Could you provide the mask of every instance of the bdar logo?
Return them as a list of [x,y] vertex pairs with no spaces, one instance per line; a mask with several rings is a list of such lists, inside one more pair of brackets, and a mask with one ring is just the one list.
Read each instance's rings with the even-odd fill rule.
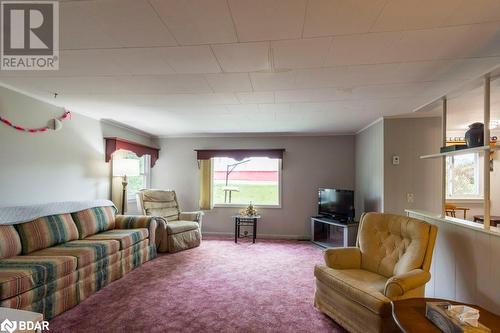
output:
[[11,333],[15,331],[17,327],[17,326],[16,322],[13,322],[8,319],[5,319],[0,325],[0,331],[4,332],[8,332]]

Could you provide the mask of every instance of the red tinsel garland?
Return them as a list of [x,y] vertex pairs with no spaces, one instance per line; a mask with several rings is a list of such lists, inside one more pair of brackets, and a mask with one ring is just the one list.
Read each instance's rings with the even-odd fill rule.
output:
[[[25,128],[18,125],[13,124],[12,122],[5,118],[1,116],[0,117],[0,121],[13,128],[19,131],[33,133],[41,132],[45,132],[50,129],[52,128],[48,126],[47,126],[39,128]],[[70,111],[65,110],[63,114],[59,118],[55,118],[61,121],[69,119],[71,119],[71,115]]]

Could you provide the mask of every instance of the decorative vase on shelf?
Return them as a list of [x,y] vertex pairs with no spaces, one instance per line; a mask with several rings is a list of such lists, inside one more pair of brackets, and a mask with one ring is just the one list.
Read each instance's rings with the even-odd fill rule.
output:
[[469,124],[469,129],[465,134],[465,139],[468,148],[479,147],[484,145],[484,124],[479,122],[477,122],[470,125]]

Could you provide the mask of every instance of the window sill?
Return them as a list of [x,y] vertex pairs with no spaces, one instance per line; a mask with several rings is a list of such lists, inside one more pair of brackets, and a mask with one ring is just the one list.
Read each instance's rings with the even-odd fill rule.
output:
[[[248,205],[244,204],[216,204],[215,203],[214,208],[238,208],[242,209],[248,207]],[[257,209],[279,209],[283,207],[280,205],[255,205],[253,206]]]
[[446,201],[447,203],[468,204],[466,203],[476,204],[480,204],[484,203],[484,199],[480,198],[447,198]]

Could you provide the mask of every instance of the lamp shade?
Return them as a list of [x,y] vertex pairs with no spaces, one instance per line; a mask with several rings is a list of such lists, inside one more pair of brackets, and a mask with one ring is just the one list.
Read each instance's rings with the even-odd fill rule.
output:
[[139,176],[140,174],[140,161],[135,159],[115,159],[117,160],[113,160],[113,176]]

